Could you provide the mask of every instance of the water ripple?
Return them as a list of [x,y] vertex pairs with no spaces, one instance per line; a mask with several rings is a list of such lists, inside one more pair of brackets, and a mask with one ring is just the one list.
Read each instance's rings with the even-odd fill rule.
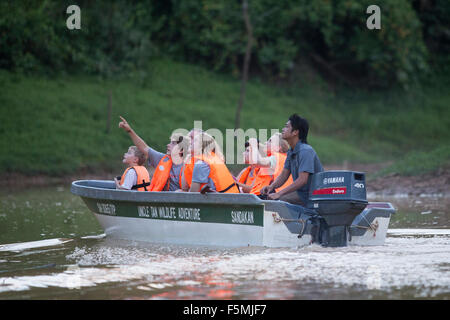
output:
[[[136,290],[149,294],[151,298],[163,298],[171,292],[175,295],[170,298],[195,297],[209,289],[208,297],[225,298],[233,296],[254,297],[255,293],[247,288],[253,288],[257,291],[264,287],[265,293],[257,298],[282,298],[297,297],[298,285],[316,283],[329,292],[337,291],[342,293],[350,288],[354,291],[363,290],[374,290],[387,293],[404,288],[414,288],[413,297],[430,297],[450,293],[450,278],[448,272],[450,265],[450,230],[446,229],[431,234],[426,231],[418,234],[411,231],[392,231],[397,236],[386,238],[386,245],[374,247],[360,247],[326,248],[316,245],[295,249],[277,249],[257,247],[234,248],[193,247],[169,245],[144,244],[135,242],[100,240],[93,245],[77,245],[66,255],[67,265],[61,272],[0,278],[0,292],[16,291],[50,287],[71,288],[83,288],[115,283],[135,283]],[[310,296],[317,291],[317,286],[311,290]],[[211,288],[217,289],[211,294]],[[410,237],[413,233],[417,237]],[[268,288],[263,284],[270,284]],[[278,290],[281,286],[284,290]]]

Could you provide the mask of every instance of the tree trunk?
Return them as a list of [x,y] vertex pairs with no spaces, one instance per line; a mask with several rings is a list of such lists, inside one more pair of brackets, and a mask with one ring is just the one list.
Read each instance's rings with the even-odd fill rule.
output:
[[253,39],[252,31],[252,27],[248,13],[248,4],[247,0],[243,0],[243,5],[242,3],[243,11],[243,17],[245,22],[247,33],[247,43],[244,61],[241,86],[240,96],[235,118],[235,130],[240,127],[240,115],[243,105],[245,98],[246,89],[246,85],[248,77],[248,72],[251,56],[251,51]]
[[111,89],[108,93],[108,97],[107,112],[107,116],[106,133],[110,134],[111,122],[112,104],[112,96]]

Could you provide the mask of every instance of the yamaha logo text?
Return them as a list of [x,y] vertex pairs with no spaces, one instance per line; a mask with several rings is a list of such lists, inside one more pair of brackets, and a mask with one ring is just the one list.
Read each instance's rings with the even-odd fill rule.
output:
[[333,177],[329,178],[324,178],[323,183],[324,184],[329,184],[340,183],[344,183],[344,177]]

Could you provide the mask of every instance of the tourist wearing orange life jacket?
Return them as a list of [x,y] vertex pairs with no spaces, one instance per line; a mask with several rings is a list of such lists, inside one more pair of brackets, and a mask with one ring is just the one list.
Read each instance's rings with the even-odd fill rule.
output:
[[195,158],[193,155],[189,155],[186,160],[183,167],[181,174],[181,191],[183,191],[188,192],[191,186],[192,178],[193,171],[195,163]]
[[233,177],[224,163],[224,159],[218,145],[215,141],[214,138],[205,132],[202,132],[195,135],[194,142],[194,148],[193,152],[195,160],[192,176],[191,186],[189,190],[191,192],[203,192],[206,188],[213,192],[226,193],[239,193],[239,189]]
[[[264,173],[261,167],[257,162],[255,154],[253,150],[257,148],[257,142],[251,145],[248,141],[245,146],[247,146],[243,154],[244,162],[250,165],[241,171],[237,178],[237,182],[240,188],[243,193],[249,193],[257,195],[260,195],[260,190],[265,186],[270,184],[273,180],[273,175]],[[249,140],[252,142],[254,140]]]
[[182,191],[188,192],[191,186],[192,178],[193,171],[195,163],[194,146],[194,140],[196,135],[202,132],[203,132],[203,130],[198,128],[193,128],[188,134],[188,135],[190,139],[190,146],[188,155],[185,158],[184,165],[181,174],[181,187]]
[[167,145],[166,154],[157,151],[147,145],[143,139],[139,137],[124,118],[120,117],[122,121],[119,124],[119,128],[123,128],[128,134],[138,149],[148,155],[148,164],[155,169],[151,181],[148,191],[176,191],[181,189],[181,171],[184,159],[190,144],[189,137],[178,134],[174,134],[171,136],[170,143]]
[[[182,191],[188,192],[190,190],[193,174],[193,172],[196,160],[194,152],[194,140],[196,136],[204,131],[198,128],[193,128],[188,134],[191,142],[190,149],[188,155],[185,159],[184,166],[182,170],[181,178],[182,184],[181,182]],[[219,157],[223,158],[222,154],[221,156],[220,148],[214,139],[214,146],[212,149],[212,155],[216,155],[216,151]]]
[[125,171],[121,177],[115,178],[116,189],[144,191],[147,191],[150,184],[150,180],[148,170],[142,165],[145,163],[146,157],[145,153],[141,152],[136,146],[131,146],[125,154],[124,153],[123,161],[128,167]]
[[[259,195],[262,188],[268,185],[279,176],[283,169],[286,156],[286,152],[289,146],[286,140],[282,139],[280,133],[276,133],[259,149],[257,140],[253,138],[249,139],[248,146],[248,153],[244,153],[245,163],[249,163],[247,157],[250,157],[252,165],[244,169],[238,177],[243,192]],[[290,175],[288,179],[281,187],[275,190],[280,191],[292,183],[292,178]],[[248,187],[252,184],[252,188]]]
[[[276,133],[269,138],[264,147],[264,150],[270,162],[270,167],[273,172],[274,181],[281,174],[284,167],[285,162],[289,145],[287,141],[283,139],[281,133]],[[293,175],[289,175],[287,181],[280,187],[274,190],[277,192],[281,191],[288,186],[293,183],[292,176]],[[261,162],[265,160],[260,160]]]

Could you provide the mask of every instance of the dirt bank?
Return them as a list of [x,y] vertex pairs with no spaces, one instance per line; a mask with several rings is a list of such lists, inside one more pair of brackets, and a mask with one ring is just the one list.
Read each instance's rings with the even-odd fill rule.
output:
[[[395,173],[375,179],[369,177],[389,164],[385,163],[383,164],[353,164],[331,165],[325,166],[325,170],[346,170],[361,171],[366,173],[368,177],[366,182],[368,193],[373,192],[388,195],[405,194],[413,196],[419,196],[422,194],[440,194],[450,197],[450,168],[441,169],[436,172],[415,176],[401,176]],[[54,177],[42,175],[27,176],[22,174],[14,173],[8,173],[0,175],[0,190],[14,191],[26,188],[44,187],[61,185],[70,186],[71,182],[75,180],[90,179],[97,179],[104,180],[113,178],[116,173],[108,172],[91,172],[81,171],[78,173],[61,177]]]
[[401,176],[395,173],[384,177],[371,180],[368,183],[368,192],[374,192],[386,194],[406,194],[415,196],[435,194],[440,194],[447,197],[450,197],[450,169],[446,168],[434,173],[425,174],[417,176]]
[[408,195],[415,196],[435,194],[441,194],[445,196],[450,196],[450,168],[446,168],[440,169],[436,172],[424,174],[416,176],[404,176],[394,173],[378,178],[370,178],[378,171],[390,165],[389,163],[375,164],[362,164],[340,165],[325,166],[325,170],[352,170],[365,172],[367,176],[366,183],[368,193],[373,192],[378,194],[393,195],[403,194]]
[[0,190],[16,191],[22,189],[56,186],[70,186],[71,182],[77,180],[112,180],[114,176],[114,173],[108,172],[100,172],[92,173],[83,171],[78,173],[58,177],[45,175],[32,175],[30,176],[19,173],[5,173],[0,175]]

